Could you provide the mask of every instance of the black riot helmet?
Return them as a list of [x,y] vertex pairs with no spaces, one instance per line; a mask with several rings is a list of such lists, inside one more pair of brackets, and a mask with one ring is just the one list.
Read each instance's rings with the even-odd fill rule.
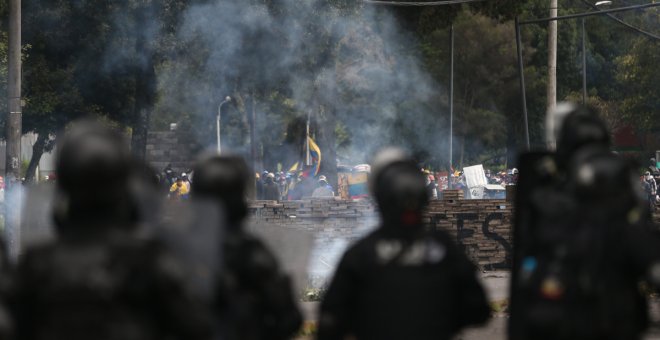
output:
[[94,122],[80,122],[69,131],[60,145],[56,168],[58,177],[57,188],[58,197],[55,203],[55,219],[60,232],[65,232],[71,229],[93,230],[102,227],[130,227],[135,221],[135,212],[129,188],[129,179],[132,163],[127,144],[119,133]]
[[637,194],[635,190],[637,183],[629,163],[606,148],[598,146],[588,146],[576,151],[569,164],[568,178],[571,189],[579,200],[603,207],[608,214],[617,211],[626,211],[636,204]]
[[557,143],[557,157],[559,165],[564,167],[578,150],[584,147],[592,147],[610,148],[610,139],[609,132],[605,124],[595,111],[591,108],[583,106],[576,106],[574,110],[567,115],[561,126]]
[[390,148],[379,152],[372,163],[372,172],[370,180],[370,189],[378,204],[385,226],[420,227],[422,213],[427,204],[429,199],[424,176],[414,161],[403,151],[399,149]]
[[227,156],[213,155],[204,157],[197,163],[194,169],[195,178],[192,184],[192,188],[191,195],[196,199],[204,199],[218,201],[222,204],[230,226],[236,228],[240,227],[241,222],[247,216],[246,190],[250,177],[250,172],[248,167],[244,160],[238,156]]

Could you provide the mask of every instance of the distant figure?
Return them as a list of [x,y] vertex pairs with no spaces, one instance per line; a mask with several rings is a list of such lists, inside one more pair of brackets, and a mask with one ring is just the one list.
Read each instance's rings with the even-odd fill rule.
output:
[[184,181],[182,178],[177,178],[175,183],[170,187],[170,198],[176,199],[179,200],[183,199],[187,199],[189,194],[189,187]]
[[167,164],[163,171],[164,175],[164,178],[166,182],[167,187],[170,187],[175,182],[176,178],[174,171],[171,166],[171,164]]
[[322,175],[319,178],[316,189],[312,192],[312,197],[334,197],[334,193],[332,188],[333,187],[328,184],[326,176]]
[[78,124],[67,136],[59,148],[57,194],[54,204],[57,239],[52,242],[27,250],[19,263],[10,301],[11,308],[16,324],[16,340],[110,340],[209,339],[212,334],[212,326],[209,312],[188,295],[184,287],[180,264],[161,244],[136,235],[137,215],[135,198],[131,192],[132,167],[129,152],[120,136],[111,131],[95,125]]
[[306,177],[305,176],[301,174],[300,177],[300,181],[297,185],[296,187],[300,189],[300,194],[301,198],[308,198],[312,195],[314,190],[317,188],[318,182],[314,180],[314,178],[310,176]]
[[277,183],[275,183],[275,175],[272,173],[268,173],[266,177],[265,181],[263,185],[263,200],[272,200],[276,201],[280,199],[280,194],[279,187]]
[[426,174],[426,186],[430,199],[438,199],[438,192],[437,183],[435,182],[435,178],[432,174],[428,174],[427,176]]
[[181,179],[183,183],[186,187],[187,188],[187,192],[190,192],[191,186],[190,178],[189,178],[188,174],[184,172],[184,173],[181,174]]
[[261,178],[262,176],[257,172],[255,172],[255,184],[256,188],[255,199],[258,200],[262,200],[263,198],[263,179]]
[[648,170],[655,180],[656,182],[660,181],[660,169],[657,168],[657,163],[655,158],[651,158],[650,160],[650,164],[649,165]]
[[660,240],[657,234],[649,232],[648,209],[641,196],[630,163],[610,151],[610,134],[597,112],[589,108],[572,105],[559,125],[556,152],[532,152],[522,155],[519,162],[520,176],[516,194],[516,218],[514,228],[515,243],[512,276],[509,334],[510,340],[634,340],[639,339],[648,325],[647,306],[647,294],[640,290],[640,283],[644,281],[657,288],[660,284]]
[[649,171],[647,171],[644,176],[643,181],[645,182],[644,186],[644,190],[648,200],[649,206],[652,211],[655,210],[656,197],[658,193],[657,190],[657,183],[656,181]]
[[297,177],[293,178],[288,191],[288,195],[287,199],[291,201],[292,200],[301,200],[303,195],[303,188],[302,181],[301,177],[295,176]]
[[379,207],[382,223],[380,227],[350,248],[343,256],[321,305],[318,332],[318,340],[339,339],[450,339],[465,326],[482,323],[489,318],[490,310],[483,290],[478,281],[476,268],[453,242],[451,236],[443,232],[424,228],[422,214],[428,203],[424,174],[420,172],[416,163],[398,149],[389,149],[380,153],[373,162],[370,187]]
[[220,280],[219,299],[216,304],[220,318],[223,340],[233,340],[288,339],[294,335],[302,323],[302,318],[293,295],[289,278],[282,272],[275,258],[262,242],[245,231],[243,224],[248,212],[245,197],[250,173],[243,159],[238,157],[214,155],[199,162],[195,169],[196,175],[192,190],[193,200],[215,201],[223,207],[227,217],[223,237],[224,271]]

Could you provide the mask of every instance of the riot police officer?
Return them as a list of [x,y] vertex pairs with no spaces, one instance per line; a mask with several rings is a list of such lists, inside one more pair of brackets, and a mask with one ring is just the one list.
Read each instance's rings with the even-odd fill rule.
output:
[[58,182],[54,208],[57,236],[55,241],[27,250],[18,265],[15,284],[11,298],[12,312],[16,325],[17,339],[60,339],[72,340],[93,338],[102,340],[195,339],[208,339],[211,335],[212,324],[206,309],[187,295],[183,288],[179,263],[157,242],[136,237],[137,209],[130,190],[131,160],[126,144],[118,134],[99,125],[80,122],[65,138],[61,144],[57,165]]
[[318,335],[318,340],[343,339],[350,336],[360,339],[449,339],[465,326],[485,322],[491,313],[483,290],[478,281],[475,268],[445,232],[423,228],[422,214],[429,200],[424,177],[419,168],[405,153],[397,149],[387,149],[379,154],[373,162],[370,189],[377,202],[382,220],[380,227],[350,248],[343,256],[321,305]]
[[609,150],[609,132],[594,110],[574,106],[561,124],[556,152],[540,152],[523,155],[520,162],[521,174],[517,195],[516,209],[514,261],[511,296],[510,339],[586,339],[638,339],[647,325],[646,303],[638,288],[641,278],[657,285],[660,255],[657,250],[658,238],[647,231],[648,212],[639,195],[638,186],[629,164]]
[[250,172],[242,158],[235,156],[220,156],[214,155],[202,158],[195,167],[195,180],[192,184],[192,196],[194,201],[211,201],[223,207],[226,220],[222,236],[223,271],[219,280],[217,308],[223,339],[259,340],[264,339],[286,339],[292,337],[302,324],[302,318],[293,296],[289,277],[283,273],[274,256],[261,241],[248,233],[242,228],[247,214],[246,190],[250,177]]

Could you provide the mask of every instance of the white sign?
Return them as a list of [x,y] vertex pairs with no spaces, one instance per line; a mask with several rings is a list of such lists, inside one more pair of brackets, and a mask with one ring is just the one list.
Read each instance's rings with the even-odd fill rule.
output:
[[488,184],[482,164],[463,168],[466,185],[468,187],[469,199],[484,199],[484,189]]

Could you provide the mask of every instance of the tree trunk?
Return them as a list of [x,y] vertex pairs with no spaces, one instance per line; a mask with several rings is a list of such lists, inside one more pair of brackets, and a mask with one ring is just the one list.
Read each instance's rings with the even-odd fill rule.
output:
[[25,183],[35,183],[35,175],[36,169],[39,163],[44,151],[46,143],[49,137],[48,134],[40,133],[37,138],[32,148],[32,156],[26,172],[25,179]]
[[250,99],[247,101],[248,105],[247,104],[246,110],[249,116],[249,123],[250,129],[249,133],[250,139],[250,160],[249,165],[253,172],[251,179],[251,189],[249,193],[249,197],[256,200],[256,177],[253,173],[261,171],[256,167],[258,166],[256,156],[257,152],[256,137],[256,116],[255,112],[256,108],[256,101],[254,91],[252,91]]
[[132,131],[131,149],[134,156],[138,159],[144,161],[146,158],[146,148],[150,117],[154,102],[156,87],[156,77],[153,65],[153,59],[147,67],[136,72],[136,88],[134,113],[134,117]]
[[[555,111],[557,98],[557,44],[558,21],[550,21],[548,24],[548,77],[546,90],[547,96],[546,113],[552,113]],[[557,17],[558,13],[558,0],[550,0],[550,17]],[[546,141],[547,147],[553,151],[556,147],[556,140],[549,134],[551,138]]]
[[238,90],[234,90],[232,100],[236,108],[239,112],[241,116],[241,134],[240,139],[243,146],[247,145],[249,140],[250,122],[249,114],[246,108],[245,102],[242,93]]
[[[136,159],[144,161],[146,158],[146,148],[148,131],[151,111],[155,102],[157,87],[155,69],[155,53],[145,35],[140,32],[136,32],[137,36],[135,44],[135,53],[143,53],[147,56],[146,65],[136,65],[134,74],[135,76],[135,99],[133,115],[131,150]],[[143,9],[138,15],[139,20],[147,19],[148,13],[148,9]]]

